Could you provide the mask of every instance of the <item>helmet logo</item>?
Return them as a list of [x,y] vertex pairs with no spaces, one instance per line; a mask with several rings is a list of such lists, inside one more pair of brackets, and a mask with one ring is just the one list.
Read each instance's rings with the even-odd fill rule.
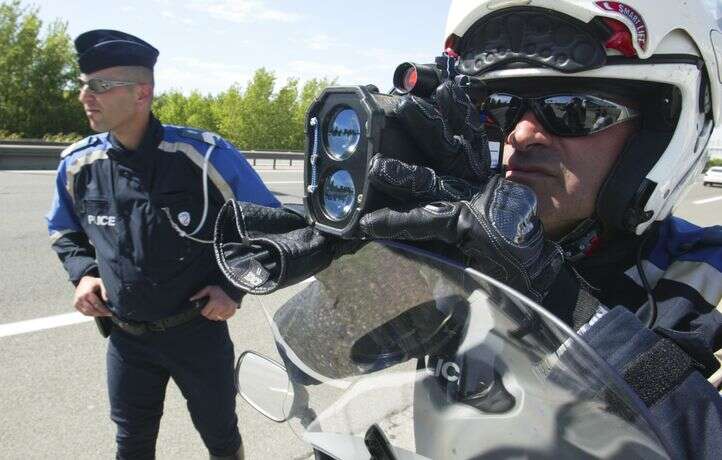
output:
[[626,17],[634,26],[636,32],[638,45],[642,50],[646,49],[647,35],[647,29],[645,21],[637,11],[624,3],[611,1],[597,1],[596,5],[604,10],[618,13]]

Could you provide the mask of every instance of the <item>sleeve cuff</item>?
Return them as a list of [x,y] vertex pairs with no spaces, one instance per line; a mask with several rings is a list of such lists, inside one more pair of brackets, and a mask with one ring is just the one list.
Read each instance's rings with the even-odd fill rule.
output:
[[97,264],[93,264],[89,266],[80,274],[75,276],[71,276],[70,280],[73,285],[77,287],[80,281],[83,277],[88,276],[100,278],[100,276]]

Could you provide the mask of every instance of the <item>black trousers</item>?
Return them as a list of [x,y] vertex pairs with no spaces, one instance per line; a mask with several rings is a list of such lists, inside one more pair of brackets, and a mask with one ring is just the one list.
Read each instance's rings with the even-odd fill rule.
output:
[[214,322],[200,316],[189,322],[163,332],[134,336],[115,327],[110,337],[107,353],[107,376],[112,419],[117,425],[117,459],[151,459],[155,457],[155,448],[168,380],[172,378],[184,395],[193,423],[211,454],[219,456],[231,455],[239,449],[241,442],[235,410],[234,353],[226,322]]

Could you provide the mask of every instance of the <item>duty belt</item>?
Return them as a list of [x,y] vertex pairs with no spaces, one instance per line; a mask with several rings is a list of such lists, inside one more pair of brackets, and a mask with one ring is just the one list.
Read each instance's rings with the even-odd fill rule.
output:
[[194,302],[193,307],[179,314],[155,321],[147,322],[139,322],[123,320],[114,315],[111,316],[112,322],[122,330],[133,335],[139,336],[151,332],[163,332],[174,327],[181,325],[188,322],[198,316],[201,310],[208,300],[208,298],[204,298]]

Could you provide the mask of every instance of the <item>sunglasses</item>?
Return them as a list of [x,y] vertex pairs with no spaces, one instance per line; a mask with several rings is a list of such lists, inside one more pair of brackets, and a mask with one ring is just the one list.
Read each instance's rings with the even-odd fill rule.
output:
[[506,93],[492,93],[483,103],[481,107],[484,122],[499,126],[505,134],[511,132],[527,111],[531,110],[548,133],[561,137],[575,137],[584,136],[600,132],[615,125],[639,116],[639,111],[601,97],[584,94],[559,94],[530,98],[526,98]]
[[81,91],[87,87],[91,92],[95,94],[99,94],[104,93],[116,87],[127,86],[138,84],[138,82],[126,81],[109,80],[98,78],[93,78],[86,81],[81,79],[79,81]]

